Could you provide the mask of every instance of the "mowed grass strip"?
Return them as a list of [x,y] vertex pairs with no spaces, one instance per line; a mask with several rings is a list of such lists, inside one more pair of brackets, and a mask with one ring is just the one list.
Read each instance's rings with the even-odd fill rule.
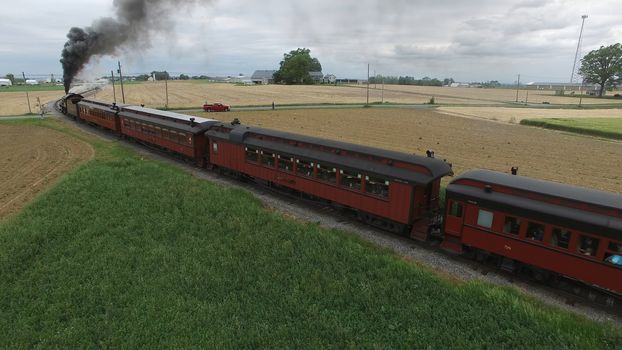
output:
[[167,165],[139,159],[117,146],[97,146],[98,157],[66,177],[59,185],[36,200],[19,216],[0,225],[0,348],[92,348],[180,347],[219,348],[456,348],[614,348],[622,345],[622,333],[612,325],[592,322],[526,298],[515,291],[478,283],[460,283],[443,279],[427,270],[342,232],[322,229],[318,225],[299,223],[266,209],[249,193],[208,183]]
[[544,118],[542,119],[523,119],[520,124],[540,127],[594,136],[622,140],[622,118]]

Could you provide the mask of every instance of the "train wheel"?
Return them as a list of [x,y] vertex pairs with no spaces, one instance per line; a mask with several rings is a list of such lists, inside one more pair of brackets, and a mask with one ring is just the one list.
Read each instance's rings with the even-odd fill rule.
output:
[[547,281],[550,277],[550,274],[546,271],[538,269],[533,269],[532,271],[532,275],[533,279],[539,282],[543,282]]

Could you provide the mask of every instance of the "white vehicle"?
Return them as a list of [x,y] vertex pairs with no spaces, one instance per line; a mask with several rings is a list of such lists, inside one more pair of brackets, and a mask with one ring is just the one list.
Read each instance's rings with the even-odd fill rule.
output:
[[1,79],[0,80],[0,86],[10,86],[12,85],[11,80],[7,79],[3,79],[5,78]]

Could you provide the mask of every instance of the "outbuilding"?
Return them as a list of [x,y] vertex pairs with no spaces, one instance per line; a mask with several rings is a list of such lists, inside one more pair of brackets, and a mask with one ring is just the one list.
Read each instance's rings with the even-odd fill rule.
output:
[[12,84],[11,80],[9,79],[0,79],[0,86],[11,86]]

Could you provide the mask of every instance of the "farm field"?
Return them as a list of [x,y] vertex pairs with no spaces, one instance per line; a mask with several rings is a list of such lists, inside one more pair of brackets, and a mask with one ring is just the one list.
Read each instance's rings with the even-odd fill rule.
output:
[[392,348],[616,348],[622,345],[622,331],[611,324],[593,322],[534,301],[513,290],[480,283],[449,280],[343,232],[323,229],[315,224],[303,224],[266,209],[247,192],[210,184],[166,164],[143,159],[119,145],[94,141],[95,160],[85,163],[41,196],[12,221],[0,223],[0,335],[0,348],[188,348],[336,348],[359,347]]
[[[0,118],[3,116],[7,116],[27,114],[29,112],[27,100],[26,96],[26,92],[2,92],[0,95]],[[50,101],[59,99],[60,97],[64,96],[64,91],[60,90],[48,91],[42,90],[40,91],[33,91],[29,92],[29,96],[32,113],[39,114],[39,109],[37,105],[37,98],[38,96],[43,104],[44,104]]]
[[39,193],[47,188],[68,171],[74,168],[78,163],[90,159],[93,155],[93,150],[90,145],[60,132],[45,128],[29,125],[9,123],[0,123],[0,219],[18,211]]
[[[199,107],[205,102],[220,102],[234,106],[269,105],[274,101],[277,105],[290,104],[327,104],[350,103],[364,104],[366,100],[366,85],[332,86],[321,85],[301,86],[269,85],[246,86],[222,83],[208,83],[200,81],[170,81],[168,85],[169,93],[169,108],[178,108]],[[382,101],[403,104],[418,104],[427,103],[432,96],[438,104],[474,104],[501,105],[515,102],[515,90],[503,89],[450,88],[395,85],[386,85],[383,93],[380,83],[370,90],[370,103]],[[144,104],[151,107],[159,108],[165,106],[165,82],[159,81],[131,84],[125,87],[126,102],[136,104]],[[536,103],[547,101],[553,104],[578,104],[578,98],[554,96],[554,91],[542,90],[529,91],[530,96],[529,101]],[[622,100],[592,98],[582,100],[586,104],[622,104]],[[107,86],[103,91],[97,94],[98,98],[113,101],[113,91],[111,86]],[[120,101],[119,87],[117,85],[117,97]]]
[[436,109],[440,113],[462,117],[494,120],[503,122],[518,123],[523,119],[544,118],[570,118],[574,119],[585,118],[622,118],[622,109],[557,109],[535,108],[474,107],[456,107],[442,106]]
[[[482,168],[508,172],[512,166],[518,166],[520,175],[622,193],[622,168],[610,165],[613,159],[622,159],[622,143],[614,141],[605,141],[589,137],[507,123],[500,123],[452,116],[427,110],[405,109],[377,109],[361,108],[356,109],[288,110],[241,112],[209,115],[216,118],[227,118],[227,122],[236,117],[246,124],[384,148],[423,155],[428,148],[434,150],[437,157],[446,159],[453,164],[455,173],[459,174],[468,169]],[[207,113],[193,113],[204,117]]]
[[[494,88],[489,89],[477,88],[465,88],[433,87],[406,85],[385,85],[385,95],[387,90],[398,92],[405,92],[419,95],[430,96],[435,96],[436,103],[458,103],[464,104],[483,103],[514,103],[516,100],[516,89]],[[580,102],[578,98],[570,96],[555,96],[555,90],[524,90],[520,89],[518,97],[519,102],[527,101],[530,103],[537,103],[548,102],[552,104],[561,104],[576,105]],[[582,104],[622,104],[622,99],[583,98]],[[609,96],[620,92],[607,92]]]

